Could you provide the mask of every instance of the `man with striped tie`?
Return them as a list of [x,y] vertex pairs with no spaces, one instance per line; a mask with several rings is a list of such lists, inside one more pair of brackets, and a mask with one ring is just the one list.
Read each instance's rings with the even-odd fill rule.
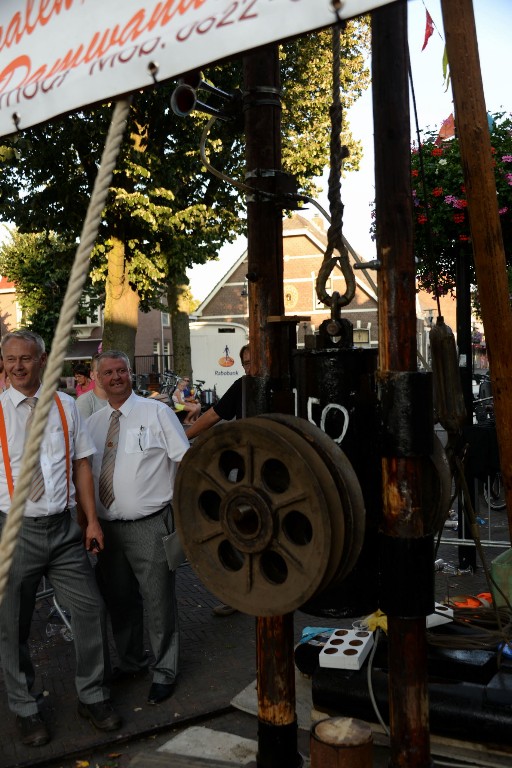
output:
[[142,597],[148,617],[149,638],[154,659],[151,667],[153,680],[148,695],[148,704],[160,704],[172,695],[178,671],[179,638],[175,588],[175,572],[169,569],[162,539],[173,531],[172,500],[174,481],[178,464],[190,445],[184,431],[171,407],[157,400],[138,396],[132,391],[130,363],[126,355],[117,349],[101,352],[98,358],[97,378],[108,397],[108,406],[89,417],[87,424],[97,450],[93,458],[93,472],[96,490],[98,515],[104,532],[105,550],[99,554],[96,571],[101,590],[111,617],[114,637],[120,661],[119,674],[129,676],[145,670],[148,663],[144,653]]
[[[110,673],[106,628],[106,613],[86,551],[99,552],[103,547],[103,534],[96,515],[92,478],[88,457],[94,453],[94,446],[71,397],[59,391],[50,411],[41,446],[39,463],[34,474],[4,596],[0,606],[0,654],[10,709],[16,714],[21,731],[22,744],[40,747],[50,741],[50,734],[38,710],[37,699],[31,692],[35,676],[28,649],[28,639],[37,590],[43,575],[49,578],[59,600],[70,612],[77,659],[76,680],[79,713],[101,730],[110,731],[120,727],[121,719],[110,704],[107,683]],[[40,379],[47,360],[43,339],[32,331],[18,330],[5,335],[1,342],[2,355],[11,386],[0,395],[0,530],[4,526],[11,503],[11,499],[20,471],[25,442],[40,391]],[[77,500],[87,521],[84,535],[69,513]]]

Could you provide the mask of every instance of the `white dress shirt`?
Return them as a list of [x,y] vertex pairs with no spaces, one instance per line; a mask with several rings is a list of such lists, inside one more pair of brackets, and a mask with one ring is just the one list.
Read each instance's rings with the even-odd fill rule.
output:
[[131,393],[129,397],[120,407],[119,436],[113,480],[115,500],[108,510],[101,504],[98,493],[99,479],[106,437],[113,408],[109,404],[100,411],[91,415],[86,423],[97,450],[92,461],[98,517],[109,520],[136,520],[157,512],[172,500],[174,482],[178,464],[189,447],[185,433],[175,414],[168,406],[154,399],[146,399]]
[[[36,503],[27,498],[24,516],[31,517],[46,516],[62,512],[68,504],[73,507],[75,500],[75,491],[72,479],[72,466],[70,471],[69,503],[67,497],[66,446],[61,418],[56,404],[52,403],[41,446],[40,459],[46,491]],[[26,434],[26,424],[31,411],[23,402],[27,397],[12,386],[0,395],[5,421],[9,455],[14,487],[20,472]],[[95,449],[88,432],[78,412],[73,398],[64,393],[58,393],[65,412],[69,436],[71,462],[92,455]],[[8,489],[3,455],[0,455],[0,510],[7,513],[11,505],[11,500]],[[39,398],[41,389],[34,395]]]

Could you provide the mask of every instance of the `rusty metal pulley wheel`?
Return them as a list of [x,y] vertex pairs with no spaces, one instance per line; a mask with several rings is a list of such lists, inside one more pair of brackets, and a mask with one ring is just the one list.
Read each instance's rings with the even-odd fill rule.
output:
[[178,473],[173,501],[177,525],[186,555],[207,587],[220,599],[247,613],[263,616],[279,615],[295,610],[326,585],[338,573],[341,554],[344,550],[344,521],[337,516],[333,521],[332,509],[341,506],[338,485],[315,446],[297,431],[270,418],[255,417],[220,425],[197,440],[184,457]]
[[351,464],[346,455],[332,439],[316,426],[305,419],[283,414],[270,414],[265,416],[288,426],[302,436],[316,450],[335,482],[339,496],[338,503],[330,507],[331,523],[334,532],[333,539],[333,546],[340,549],[333,553],[332,558],[336,565],[335,571],[330,575],[329,584],[342,581],[354,567],[363,546],[365,529],[365,513],[364,500],[359,481]]
[[218,597],[234,607],[251,614],[265,616],[284,614],[293,610],[312,596],[322,582],[329,559],[332,533],[326,493],[317,478],[322,469],[320,460],[314,450],[305,444],[299,450],[290,441],[290,429],[256,417],[219,425],[195,442],[182,460],[176,481],[173,505],[176,512],[176,523],[186,555],[207,587]]

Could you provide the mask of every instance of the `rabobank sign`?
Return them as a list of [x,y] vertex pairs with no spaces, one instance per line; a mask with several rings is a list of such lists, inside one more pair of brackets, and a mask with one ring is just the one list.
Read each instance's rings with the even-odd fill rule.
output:
[[190,322],[193,379],[205,381],[204,389],[211,389],[215,387],[217,396],[222,396],[236,379],[244,374],[240,358],[240,350],[248,341],[248,328],[238,323],[227,323],[219,321],[199,321]]

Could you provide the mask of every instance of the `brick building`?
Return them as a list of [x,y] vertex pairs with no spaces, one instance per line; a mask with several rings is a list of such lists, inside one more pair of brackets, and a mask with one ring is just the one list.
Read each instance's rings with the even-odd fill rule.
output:
[[[315,284],[327,245],[327,233],[323,226],[323,219],[315,216],[311,221],[300,215],[296,214],[283,220],[284,294],[285,314],[310,317],[310,321],[300,323],[298,330],[298,344],[302,345],[305,333],[309,334],[317,330],[321,323],[330,316],[330,310],[317,300]],[[247,280],[247,252],[245,251],[199,306],[192,316],[206,322],[225,322],[240,323],[248,327]],[[356,331],[355,342],[373,346],[377,344],[377,298],[371,275],[367,276],[362,270],[355,270],[356,288],[355,297],[349,305],[341,310],[341,316],[350,319]],[[344,276],[337,266],[326,284],[329,295],[334,291],[344,294],[346,289]],[[351,253],[350,259],[353,266],[355,259]]]
[[[298,324],[298,347],[303,346],[305,334],[312,334],[330,314],[330,310],[319,301],[316,295],[316,280],[328,242],[324,219],[317,214],[311,220],[297,213],[283,220],[284,297],[285,313],[289,315],[307,316],[309,321]],[[203,323],[226,323],[241,324],[248,328],[248,318],[247,251],[245,251],[207,296],[192,315],[190,320],[199,320]],[[350,320],[354,329],[354,344],[364,346],[378,346],[378,300],[376,291],[377,273],[372,270],[355,269],[356,293],[350,304],[341,309],[341,317]],[[429,337],[430,328],[437,315],[437,303],[433,296],[420,290],[416,296],[416,332],[420,366],[430,362]],[[441,311],[446,322],[456,334],[456,299],[450,295],[440,298]],[[340,269],[336,267],[330,277],[326,287],[329,294],[337,290],[342,296],[345,292],[345,280]],[[478,356],[480,366],[482,357],[486,359],[484,337],[473,354]],[[348,244],[351,266],[361,260]],[[481,324],[475,323],[481,337]]]

